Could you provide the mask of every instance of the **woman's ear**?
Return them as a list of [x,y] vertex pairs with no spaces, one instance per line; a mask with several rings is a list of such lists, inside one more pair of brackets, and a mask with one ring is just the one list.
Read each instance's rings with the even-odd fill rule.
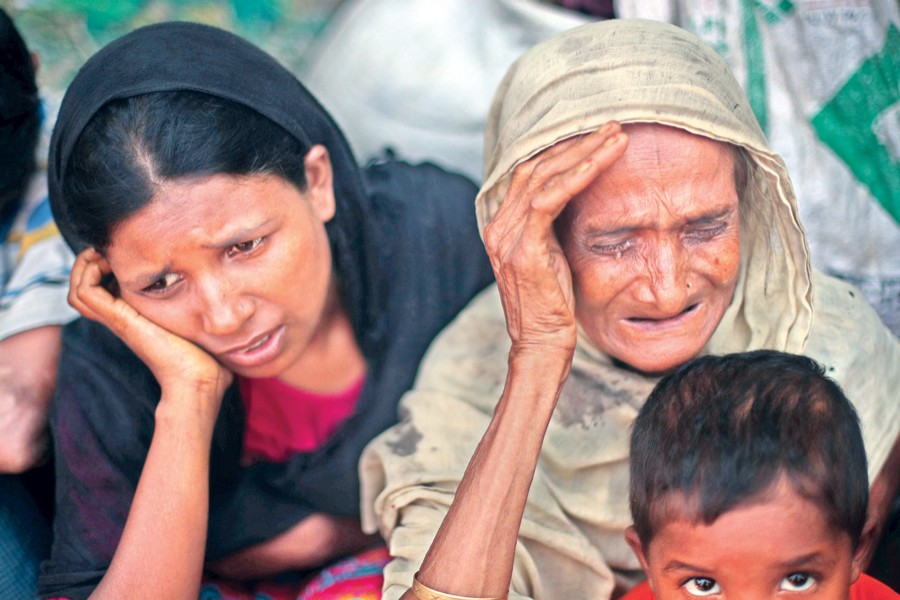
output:
[[304,158],[304,164],[307,187],[305,195],[315,213],[323,223],[330,221],[335,213],[335,201],[333,179],[333,171],[328,151],[324,146],[317,144],[310,149]]

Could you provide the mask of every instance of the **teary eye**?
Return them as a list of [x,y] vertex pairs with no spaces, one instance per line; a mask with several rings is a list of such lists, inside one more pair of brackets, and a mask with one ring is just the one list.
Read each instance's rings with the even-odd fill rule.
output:
[[780,589],[786,591],[804,591],[811,588],[815,582],[815,578],[807,573],[797,572],[787,576],[780,582]]
[[597,254],[606,256],[613,255],[619,258],[634,247],[634,241],[629,239],[619,242],[606,244],[602,243],[595,243],[591,245],[591,250]]
[[696,596],[709,596],[719,594],[721,591],[717,582],[713,579],[705,577],[694,577],[685,581],[682,587],[690,594]]

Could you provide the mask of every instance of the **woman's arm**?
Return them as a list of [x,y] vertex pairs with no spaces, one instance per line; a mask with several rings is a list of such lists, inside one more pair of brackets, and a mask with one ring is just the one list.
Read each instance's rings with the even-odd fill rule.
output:
[[[416,578],[423,584],[444,593],[480,598],[505,597],[510,586],[517,535],[546,429],[570,367],[576,337],[571,276],[553,230],[553,222],[567,203],[623,153],[626,141],[617,124],[610,124],[595,133],[561,143],[518,167],[502,207],[485,232],[485,240],[499,287],[512,345],[505,387],[490,425],[472,458],[450,508]],[[402,597],[409,600],[419,597],[411,588]]]
[[141,316],[123,301],[110,294],[101,284],[102,277],[109,272],[109,264],[93,249],[79,254],[72,271],[70,303],[85,316],[104,324],[130,347],[151,370],[161,389],[161,397],[156,409],[153,437],[121,538],[105,575],[91,598],[197,598],[202,574],[208,515],[210,446],[214,424],[225,390],[231,382],[231,374],[200,348],[160,328]]
[[293,570],[305,570],[320,566],[334,559],[359,552],[380,539],[378,535],[367,535],[362,532],[357,518],[340,517],[323,513],[314,513],[280,535],[230,555],[207,564],[207,568],[218,575],[232,580],[248,580],[265,578],[276,574]]

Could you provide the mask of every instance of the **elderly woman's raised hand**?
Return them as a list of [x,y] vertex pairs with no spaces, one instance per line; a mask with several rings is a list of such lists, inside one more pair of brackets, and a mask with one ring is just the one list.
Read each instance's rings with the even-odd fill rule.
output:
[[78,254],[71,272],[70,281],[69,303],[85,317],[99,322],[106,326],[129,346],[151,370],[164,392],[177,388],[188,390],[196,400],[205,399],[209,402],[207,415],[214,420],[225,391],[232,381],[232,374],[200,347],[160,327],[143,316],[123,300],[112,294],[103,284],[103,278],[111,272],[109,264],[105,258],[92,247]]
[[576,340],[572,275],[554,231],[554,222],[565,206],[623,154],[627,140],[618,123],[610,122],[595,132],[558,143],[517,167],[502,205],[484,231],[485,243],[496,277],[512,346],[506,383],[489,426],[474,453],[451,506],[412,586],[403,596],[404,600],[466,596],[494,600],[507,597],[512,575],[517,535],[546,429],[571,366]]
[[576,331],[571,273],[553,228],[553,223],[569,202],[624,153],[627,138],[617,122],[609,122],[595,132],[560,142],[518,166],[501,207],[485,229],[485,243],[496,277],[514,353],[535,351],[543,356],[557,348],[569,358],[575,347]]

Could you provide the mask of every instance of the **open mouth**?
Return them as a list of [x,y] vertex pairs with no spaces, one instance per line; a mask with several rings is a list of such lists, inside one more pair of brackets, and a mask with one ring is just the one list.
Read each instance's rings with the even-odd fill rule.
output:
[[258,366],[268,362],[279,354],[283,339],[285,330],[284,325],[263,335],[246,346],[230,351],[223,355],[223,359],[230,363],[241,366],[248,367]]
[[631,317],[627,319],[630,322],[643,324],[644,323],[650,324],[657,323],[662,323],[675,320],[693,312],[698,308],[699,304],[692,304],[676,315],[660,318]]
[[271,338],[272,334],[270,333],[264,336],[256,342],[242,350],[238,352],[244,353],[251,352],[256,349],[262,346]]

